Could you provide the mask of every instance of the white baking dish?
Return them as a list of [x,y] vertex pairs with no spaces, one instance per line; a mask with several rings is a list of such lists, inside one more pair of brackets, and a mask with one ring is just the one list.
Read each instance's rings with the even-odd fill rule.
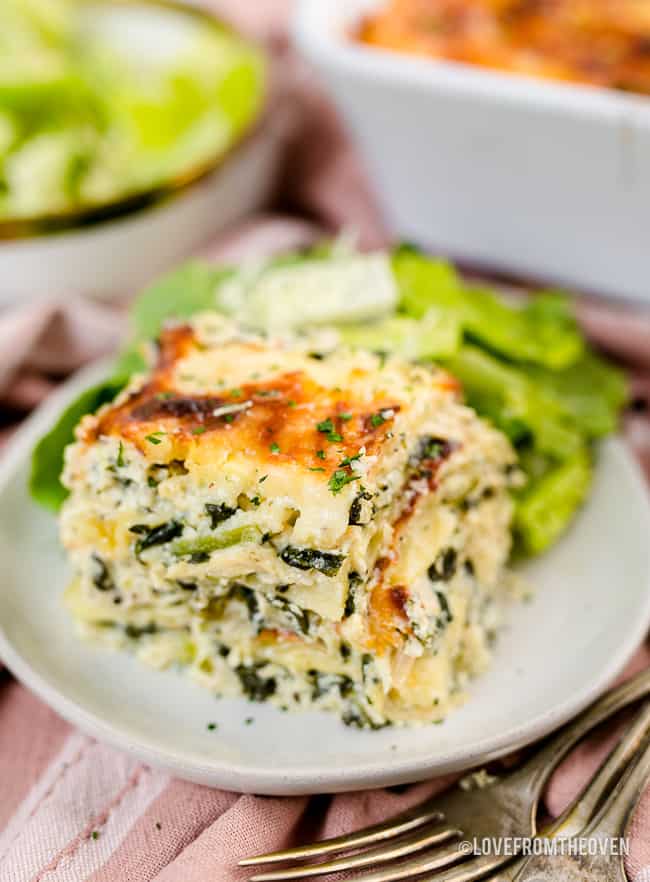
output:
[[[156,188],[86,210],[80,210],[60,217],[0,219],[0,306],[43,297],[82,295],[108,299],[131,293],[236,221],[264,205],[270,195],[290,121],[286,113],[267,113],[260,115],[226,154],[185,172],[176,180],[164,182]],[[173,0],[94,0],[86,7],[93,14],[92,22],[125,50],[148,56],[171,56],[184,50],[188,36],[194,36],[196,26],[212,20],[204,13],[192,12]]]
[[318,70],[357,138],[388,220],[397,235],[464,260],[545,281],[650,302],[650,99],[614,91],[535,80],[470,66],[419,58],[359,45],[349,35],[354,24],[382,0],[299,0],[293,32],[300,50]]

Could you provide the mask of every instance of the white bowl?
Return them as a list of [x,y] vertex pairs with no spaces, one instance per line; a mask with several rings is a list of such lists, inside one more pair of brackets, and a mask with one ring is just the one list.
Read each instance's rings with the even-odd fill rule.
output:
[[382,0],[299,0],[293,33],[301,51],[318,70],[346,118],[364,154],[388,220],[397,234],[433,249],[495,269],[502,269],[546,281],[650,302],[650,99],[609,90],[535,80],[471,66],[413,57],[357,44],[350,35],[353,26]]
[[[267,116],[258,118],[226,155],[184,174],[181,179],[109,204],[56,217],[0,221],[0,305],[47,297],[82,295],[108,299],[134,291],[236,221],[264,205],[272,191],[285,124],[282,119],[271,119]],[[181,50],[205,15],[168,2],[97,0],[98,13],[92,25],[135,54],[173,55]]]

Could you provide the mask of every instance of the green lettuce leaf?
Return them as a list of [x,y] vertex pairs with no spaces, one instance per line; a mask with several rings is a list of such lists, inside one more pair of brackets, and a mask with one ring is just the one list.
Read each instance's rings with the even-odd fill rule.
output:
[[95,412],[99,407],[113,400],[128,381],[128,377],[116,374],[105,381],[85,390],[65,409],[51,430],[36,445],[32,454],[29,487],[33,499],[42,506],[57,512],[68,494],[60,479],[63,468],[65,447],[73,440],[74,429],[84,415]]

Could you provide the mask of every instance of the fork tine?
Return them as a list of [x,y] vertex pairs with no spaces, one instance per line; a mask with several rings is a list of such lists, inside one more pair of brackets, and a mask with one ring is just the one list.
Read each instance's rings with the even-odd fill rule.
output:
[[430,800],[387,820],[355,832],[335,837],[311,844],[245,858],[239,861],[239,866],[249,866],[266,864],[286,860],[293,860],[320,856],[334,852],[356,848],[381,842],[416,829],[428,823],[439,822],[444,819],[440,811],[433,809]]
[[[424,872],[442,869],[465,857],[464,853],[455,845],[438,848],[430,854],[391,865],[379,870],[366,874],[354,877],[354,882],[396,882],[418,876]],[[296,867],[294,876],[290,877],[281,874],[263,873],[251,877],[250,882],[272,882],[276,880],[291,878],[300,878],[302,868]]]
[[441,823],[432,830],[428,828],[423,832],[419,831],[416,835],[402,838],[395,843],[390,842],[386,845],[349,856],[315,864],[295,866],[253,876],[250,882],[279,882],[285,880],[310,877],[347,870],[358,869],[363,867],[401,858],[420,850],[438,845],[461,835],[459,830],[445,827]]

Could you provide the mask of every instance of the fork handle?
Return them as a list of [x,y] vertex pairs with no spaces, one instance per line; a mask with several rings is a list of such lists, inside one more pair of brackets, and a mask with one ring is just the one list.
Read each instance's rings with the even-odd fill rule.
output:
[[650,778],[650,739],[646,738],[645,742],[636,759],[631,764],[621,778],[601,809],[589,825],[585,832],[585,837],[594,836],[606,837],[613,839],[623,835],[627,828],[636,807]]
[[522,786],[526,785],[533,793],[540,793],[549,777],[568,752],[593,729],[613,715],[629,705],[649,695],[650,691],[650,667],[607,693],[590,706],[574,720],[544,742],[541,748],[514,773],[522,779]]

